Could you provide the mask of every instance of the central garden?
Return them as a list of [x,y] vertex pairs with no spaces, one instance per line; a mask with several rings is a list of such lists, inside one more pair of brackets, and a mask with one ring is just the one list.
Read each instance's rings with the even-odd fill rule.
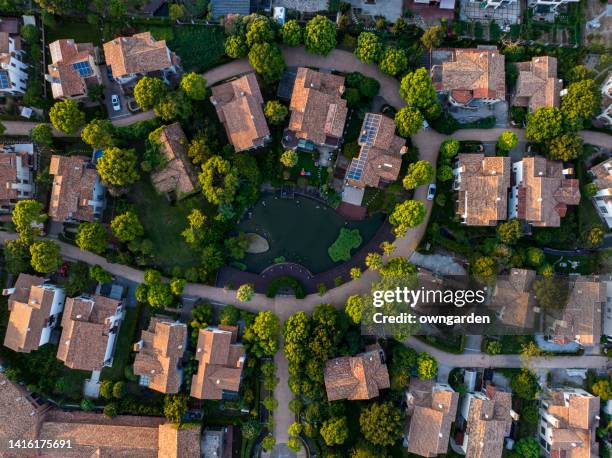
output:
[[384,216],[380,213],[361,221],[347,221],[333,209],[322,203],[312,199],[296,195],[294,199],[283,199],[273,195],[264,195],[238,225],[237,230],[247,233],[256,233],[265,238],[270,246],[268,251],[258,254],[247,254],[242,261],[249,271],[258,273],[276,262],[293,262],[301,264],[313,273],[318,273],[328,270],[337,264],[331,258],[327,250],[337,239],[342,228],[358,230],[362,240],[361,247],[374,237],[384,220]]

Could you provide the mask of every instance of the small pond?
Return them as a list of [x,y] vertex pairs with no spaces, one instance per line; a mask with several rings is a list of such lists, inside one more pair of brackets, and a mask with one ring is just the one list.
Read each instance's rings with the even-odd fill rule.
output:
[[245,233],[254,232],[266,238],[271,248],[267,252],[259,254],[247,254],[243,262],[249,271],[258,273],[274,263],[277,258],[284,257],[286,262],[293,262],[301,264],[315,274],[328,270],[338,264],[330,259],[327,250],[338,236],[341,228],[359,229],[362,239],[362,247],[372,239],[384,221],[384,215],[379,214],[360,221],[348,221],[327,205],[306,197],[296,195],[294,199],[282,199],[274,195],[267,194],[263,196],[238,225],[237,229]]

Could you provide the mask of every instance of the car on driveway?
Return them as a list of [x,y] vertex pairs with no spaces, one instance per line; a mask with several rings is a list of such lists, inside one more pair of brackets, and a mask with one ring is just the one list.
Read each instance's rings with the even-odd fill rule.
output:
[[111,103],[114,111],[121,111],[121,106],[119,96],[115,94],[114,93],[111,97]]
[[427,196],[427,200],[433,200],[435,196],[436,190],[436,185],[435,183],[431,183],[428,188]]

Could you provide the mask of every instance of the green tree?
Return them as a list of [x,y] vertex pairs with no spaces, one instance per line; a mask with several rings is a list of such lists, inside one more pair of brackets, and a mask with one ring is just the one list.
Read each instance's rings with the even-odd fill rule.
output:
[[21,38],[30,45],[36,44],[38,42],[39,38],[38,28],[34,25],[30,24],[25,25],[21,26],[20,31]]
[[274,82],[279,80],[285,68],[285,64],[283,56],[277,44],[265,42],[266,43],[257,43],[252,46],[248,54],[249,62],[256,72],[260,74],[268,82]]
[[173,295],[178,297],[181,296],[187,283],[185,279],[179,278],[173,278],[170,282],[170,288]]
[[211,203],[216,205],[225,204],[230,204],[233,200],[238,187],[238,171],[226,160],[219,156],[212,156],[202,167],[202,172],[199,176],[199,181],[205,198]]
[[450,138],[452,139],[447,139],[442,142],[440,146],[440,152],[443,160],[450,162],[457,154],[460,148],[460,144],[458,140]]
[[393,243],[388,241],[384,241],[378,246],[383,250],[383,254],[386,256],[391,256],[395,250],[397,246]]
[[94,148],[105,148],[113,145],[113,137],[114,129],[112,123],[107,119],[102,120],[100,119],[94,119],[84,127],[81,136],[83,141]]
[[562,134],[563,130],[563,116],[560,110],[555,107],[539,107],[534,113],[527,115],[526,134],[526,139],[541,143],[545,142]]
[[413,189],[419,186],[424,185],[432,181],[434,174],[433,168],[429,162],[425,160],[421,160],[409,165],[407,173],[403,180],[403,186],[407,189]]
[[15,240],[7,240],[4,245],[4,267],[6,271],[14,275],[17,275],[27,271],[30,267],[30,252],[28,244],[20,239]]
[[95,252],[93,253],[101,254],[105,252],[107,248],[109,239],[107,231],[101,223],[97,222],[83,222],[78,227],[75,241],[77,245],[81,250]]
[[218,145],[209,135],[201,134],[193,138],[189,145],[187,152],[188,156],[194,164],[205,164],[213,155]]
[[571,133],[561,135],[550,140],[548,144],[550,158],[553,159],[565,161],[570,161],[576,159],[581,152],[583,140],[579,135]]
[[139,80],[134,88],[134,98],[141,109],[148,110],[152,108],[160,102],[165,96],[168,88],[160,78],[146,76]]
[[490,257],[486,256],[478,256],[471,264],[471,272],[477,280],[481,282],[488,283],[497,273],[497,266],[494,259]]
[[382,267],[383,263],[382,256],[380,253],[371,252],[373,253],[368,253],[365,259],[365,265],[371,270],[378,270]]
[[111,403],[106,404],[103,409],[103,414],[109,418],[113,418],[117,416],[118,412],[118,407],[116,403],[115,402],[111,402]]
[[596,82],[590,78],[570,84],[567,89],[567,93],[562,99],[561,110],[568,124],[575,129],[583,128],[583,121],[588,119],[595,115],[600,108],[601,104],[601,96],[599,88]]
[[274,32],[268,19],[263,16],[258,16],[248,24],[246,35],[247,46],[252,47],[256,44],[271,42],[274,40]]
[[289,436],[299,436],[301,433],[303,428],[301,424],[297,422],[294,422],[289,426],[288,431]]
[[79,108],[76,102],[71,99],[66,99],[55,103],[49,112],[49,116],[52,124],[58,131],[68,134],[73,134],[85,124],[85,115]]
[[219,314],[219,320],[220,324],[228,326],[235,326],[240,318],[240,310],[232,305],[227,305],[222,308]]
[[426,68],[421,67],[412,72],[407,74],[402,80],[400,86],[400,94],[409,106],[426,111],[432,109],[433,106],[438,105],[436,92],[431,78]]
[[303,30],[297,20],[288,20],[283,26],[281,30],[281,34],[284,45],[285,44],[292,47],[298,46],[302,42],[303,36]]
[[176,3],[172,3],[169,7],[169,16],[172,21],[175,22],[180,19],[184,17],[187,13],[185,8],[183,5]]
[[115,147],[105,149],[104,154],[97,162],[97,170],[103,182],[108,185],[121,187],[129,185],[135,182],[140,178],[137,169],[137,157],[134,149],[122,149]]
[[154,269],[147,269],[144,273],[144,280],[145,284],[150,285],[161,282],[161,276],[160,272]]
[[594,225],[587,230],[584,235],[584,242],[586,246],[591,247],[596,247],[602,244],[604,240],[604,235],[605,233],[603,227],[599,225]]
[[167,94],[162,97],[153,108],[156,115],[165,121],[171,121],[177,119],[187,119],[193,114],[193,106],[191,102],[183,91],[178,91],[172,94]]
[[360,278],[362,273],[360,268],[358,267],[354,267],[350,269],[350,276],[352,280],[355,280]]
[[265,106],[264,113],[269,123],[273,125],[277,125],[282,123],[286,117],[288,113],[287,107],[277,100],[273,100],[267,102]]
[[444,31],[443,26],[439,25],[430,27],[424,32],[420,39],[421,43],[427,50],[431,50],[440,46],[444,37]]
[[45,123],[36,125],[30,132],[30,135],[33,141],[39,144],[47,146],[51,146],[53,142],[52,130],[50,125]]
[[502,350],[502,346],[500,342],[494,340],[487,342],[486,349],[486,353],[490,355],[496,355],[500,354]]
[[407,200],[397,205],[389,217],[389,222],[395,227],[394,234],[398,237],[404,236],[408,228],[413,228],[424,222],[426,211],[424,204],[422,202],[413,200]]
[[112,281],[113,277],[110,273],[104,270],[100,265],[94,265],[89,268],[89,274],[90,278],[100,283],[108,283]]
[[406,70],[408,66],[408,58],[404,50],[400,48],[391,47],[387,47],[384,52],[380,60],[379,65],[381,71],[389,75],[394,76]]
[[268,434],[262,441],[261,444],[262,448],[266,451],[272,451],[272,450],[276,444],[276,440],[272,434]]
[[437,173],[437,180],[443,182],[451,180],[454,178],[453,171],[452,167],[450,165],[444,164],[438,168]]
[[243,284],[237,289],[236,296],[237,299],[242,302],[249,302],[253,297],[255,293],[254,288],[252,284]]
[[92,401],[88,399],[83,399],[80,404],[80,406],[81,410],[85,412],[89,412],[93,410],[94,406]]
[[268,356],[273,356],[278,350],[278,338],[280,326],[278,317],[268,310],[258,313],[252,325],[245,329],[244,338],[247,342],[251,343],[254,354],[259,357]]
[[434,378],[437,374],[438,368],[437,361],[427,353],[423,352],[418,355],[417,360],[417,372],[419,379],[426,380]]
[[328,446],[341,445],[348,439],[349,433],[347,421],[347,417],[335,417],[324,421],[319,432]]
[[594,197],[598,192],[599,191],[598,187],[596,183],[589,183],[584,186],[584,193],[585,197],[590,198]]
[[417,270],[415,265],[409,262],[406,258],[402,257],[396,257],[390,259],[384,266],[380,268],[380,275],[383,277],[403,277],[416,274]]
[[397,391],[403,391],[408,385],[410,378],[410,373],[417,363],[417,352],[413,349],[400,344],[393,347],[391,360],[389,369],[391,389]]
[[540,306],[545,309],[561,309],[566,305],[569,292],[569,286],[566,280],[551,277],[545,277],[535,281],[533,284],[533,290],[537,301]]
[[362,313],[365,303],[363,296],[357,295],[352,295],[347,298],[345,306],[345,311],[347,315],[351,320],[355,324],[360,324],[362,317]]
[[167,307],[171,306],[174,300],[171,289],[169,284],[163,283],[155,283],[148,286],[147,299],[150,306],[154,308],[163,309]]
[[497,143],[497,148],[503,152],[507,152],[514,148],[518,145],[518,136],[514,132],[510,131],[505,131],[500,134]]
[[207,303],[197,305],[192,312],[192,319],[189,324],[189,326],[197,330],[199,329],[203,329],[212,324],[213,314],[213,309],[212,305]]
[[281,154],[280,159],[281,164],[288,168],[291,168],[296,166],[298,162],[298,155],[295,151],[291,150],[287,150]]
[[363,62],[370,63],[378,62],[382,56],[383,48],[381,39],[375,34],[371,32],[361,32],[358,38],[357,45],[355,52],[356,57]]
[[523,399],[528,400],[534,400],[538,390],[538,384],[536,378],[530,371],[523,369],[523,370],[511,377],[511,387],[514,394]]
[[144,229],[137,216],[133,211],[128,211],[115,217],[111,222],[111,229],[115,237],[122,242],[129,242],[144,235]]
[[256,438],[259,434],[261,430],[261,426],[260,422],[255,419],[250,419],[241,425],[241,431],[244,438],[248,440],[252,440]]
[[513,453],[518,457],[523,458],[540,458],[540,447],[538,442],[535,438],[531,437],[523,437],[517,441],[513,449]]
[[499,224],[497,228],[497,235],[500,242],[504,244],[511,245],[516,244],[521,236],[521,225],[519,219],[512,219],[508,221],[500,224]]
[[103,380],[100,385],[99,392],[100,396],[104,399],[112,399],[113,395],[113,382],[110,380]]
[[359,421],[362,433],[365,439],[375,445],[380,446],[391,446],[401,437],[402,431],[402,416],[400,410],[391,403],[383,403],[379,404],[373,404],[362,410]]
[[309,52],[322,55],[327,55],[333,49],[336,47],[336,24],[331,21],[326,17],[321,15],[317,15],[307,23],[304,38],[305,47]]
[[12,221],[15,227],[16,232],[19,234],[19,239],[28,245],[33,241],[35,236],[39,231],[37,227],[46,221],[47,215],[43,212],[44,206],[38,201],[31,199],[17,201],[12,213]]
[[241,36],[237,35],[232,35],[226,39],[225,44],[225,53],[231,58],[236,59],[244,57],[248,54],[248,47],[245,41]]
[[537,267],[541,265],[545,260],[545,256],[543,250],[539,248],[535,247],[528,247],[526,254],[526,260],[529,265],[533,267]]
[[114,384],[112,390],[113,397],[117,399],[120,399],[124,397],[127,393],[127,386],[124,381],[119,381],[115,383]]
[[610,378],[605,378],[599,380],[592,385],[591,390],[593,394],[600,397],[602,401],[607,401],[612,399],[612,384]]
[[206,79],[201,75],[194,72],[191,72],[184,75],[181,79],[180,83],[180,87],[190,99],[200,101],[205,100],[208,94],[207,83]]
[[423,117],[420,111],[416,108],[408,106],[400,109],[395,116],[395,123],[399,134],[404,137],[408,137],[417,133],[423,125]]
[[176,394],[174,395],[166,395],[164,399],[164,415],[169,422],[177,424],[180,424],[183,417],[187,411],[187,396],[180,394]]

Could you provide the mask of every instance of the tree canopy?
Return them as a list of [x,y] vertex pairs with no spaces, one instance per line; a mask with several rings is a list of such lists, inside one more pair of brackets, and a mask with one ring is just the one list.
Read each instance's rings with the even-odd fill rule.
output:
[[402,416],[400,410],[391,403],[383,403],[379,404],[375,403],[362,410],[359,421],[362,433],[365,439],[375,445],[382,446],[391,446],[401,437],[402,431]]
[[426,68],[421,67],[412,72],[408,73],[402,80],[400,86],[400,95],[406,102],[410,106],[418,109],[424,111],[426,115],[430,116],[429,111],[433,110],[438,104],[437,99],[437,95],[431,78]]
[[60,254],[60,248],[58,244],[49,240],[41,240],[34,243],[30,246],[31,264],[35,271],[42,273],[49,273],[57,270],[62,263],[62,258]]
[[429,50],[436,48],[440,46],[444,37],[444,30],[441,25],[438,25],[427,28],[420,39],[421,42],[424,47]]
[[122,149],[115,147],[104,149],[104,153],[97,163],[97,169],[103,182],[108,185],[121,187],[129,185],[135,182],[139,179],[139,175],[137,171],[137,157],[134,149]]
[[273,356],[278,350],[278,339],[280,328],[279,318],[270,311],[263,311],[258,313],[252,325],[245,330],[244,339],[252,345],[252,350],[258,357],[267,356]]
[[335,418],[331,418],[323,422],[320,431],[321,435],[328,446],[341,445],[348,439],[349,433],[347,421],[347,417],[337,417]]
[[601,96],[599,88],[593,79],[586,79],[570,84],[567,89],[567,93],[562,99],[561,110],[568,124],[574,129],[578,129],[583,127],[583,122],[596,114],[601,105]]
[[582,145],[583,141],[581,136],[573,133],[567,133],[551,139],[548,145],[550,158],[553,159],[565,161],[570,161],[576,159],[582,151]]
[[527,115],[526,134],[526,138],[536,142],[545,142],[554,138],[562,134],[563,130],[563,116],[560,110],[555,107],[539,107],[534,113]]
[[239,35],[232,35],[226,39],[225,44],[225,51],[228,56],[235,59],[241,58],[247,55],[249,50],[244,38]]
[[199,180],[204,195],[209,202],[216,205],[225,204],[229,204],[233,201],[238,185],[238,172],[228,161],[219,156],[212,156],[202,167],[202,172],[199,176]]
[[370,63],[378,62],[382,56],[383,48],[381,39],[375,34],[371,32],[361,32],[358,37],[357,46],[355,53],[356,57],[363,62]]
[[422,202],[413,200],[407,200],[397,205],[389,217],[389,222],[395,227],[394,232],[397,237],[400,237],[405,235],[408,228],[414,228],[423,222],[425,218],[426,212],[425,206]]
[[277,100],[272,100],[267,102],[264,109],[264,113],[269,123],[273,125],[277,125],[282,123],[286,117],[288,113],[287,107]]
[[246,37],[247,45],[251,47],[256,44],[264,43],[273,41],[275,35],[268,18],[263,16],[258,16],[247,25]]
[[200,101],[205,100],[208,94],[207,83],[206,79],[202,76],[194,72],[190,72],[182,76],[180,83],[180,87],[190,99]]
[[425,380],[434,378],[437,374],[438,368],[437,361],[433,357],[426,353],[420,353],[417,358],[417,374],[420,379]]
[[49,112],[49,116],[52,124],[58,131],[68,134],[72,134],[74,133],[85,124],[85,115],[79,108],[76,102],[71,99],[66,99],[55,103]]
[[286,22],[283,26],[281,30],[281,34],[282,38],[284,44],[294,47],[299,45],[302,41],[303,37],[303,30],[298,21],[293,19]]
[[334,49],[337,43],[336,38],[336,24],[328,19],[327,17],[321,15],[317,15],[307,23],[305,32],[304,41],[306,49],[310,52],[317,54],[326,55]]
[[15,227],[16,232],[19,234],[19,239],[29,245],[33,240],[38,230],[36,226],[42,224],[48,217],[46,213],[44,213],[44,205],[36,200],[30,199],[17,201],[12,213],[12,221]]
[[404,137],[408,137],[417,133],[423,125],[423,117],[420,111],[416,108],[409,106],[400,109],[395,116],[395,123],[399,134]]
[[79,225],[76,236],[75,241],[77,245],[81,250],[95,252],[93,253],[101,254],[105,252],[109,241],[108,233],[102,224],[98,222],[84,222]]
[[260,74],[268,82],[278,81],[280,79],[285,68],[285,64],[283,56],[278,46],[274,43],[264,42],[266,43],[257,43],[252,46],[248,54],[249,62],[256,72]]
[[95,119],[88,123],[84,128],[81,134],[83,141],[94,148],[104,148],[113,145],[113,137],[114,129],[110,120],[106,119]]
[[129,242],[144,234],[144,229],[137,216],[133,211],[129,211],[116,216],[111,222],[111,229],[115,237],[116,237],[122,242]]
[[30,131],[30,135],[33,141],[42,145],[49,146],[51,145],[53,141],[52,130],[50,125],[46,123],[41,123],[36,126]]
[[413,189],[419,186],[427,184],[431,182],[434,176],[433,166],[426,160],[420,160],[409,165],[407,173],[403,180],[403,184],[406,189]]
[[134,88],[134,97],[138,105],[144,110],[149,110],[159,103],[164,97],[167,91],[167,87],[160,78],[146,76],[139,80]]
[[379,63],[380,70],[388,75],[395,76],[406,70],[408,66],[408,58],[405,51],[401,48],[387,47],[383,53]]
[[518,145],[518,136],[514,132],[510,131],[505,131],[500,134],[497,142],[497,146],[499,150],[506,152],[514,148]]

